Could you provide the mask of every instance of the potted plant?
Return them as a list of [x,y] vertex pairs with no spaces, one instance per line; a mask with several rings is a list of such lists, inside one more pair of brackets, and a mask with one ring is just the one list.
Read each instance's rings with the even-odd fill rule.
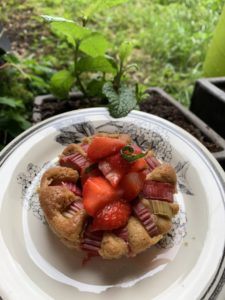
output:
[[217,78],[207,78],[201,79],[196,82],[193,94],[191,100],[190,110],[198,116],[224,138],[225,138],[225,77],[219,77]]
[[[57,111],[72,109],[83,106],[104,105],[107,103],[110,112],[113,117],[121,117],[127,115],[131,110],[135,108],[141,97],[140,89],[140,85],[133,84],[129,84],[127,78],[129,70],[137,67],[136,64],[130,64],[128,58],[133,47],[133,43],[126,41],[120,45],[116,55],[110,55],[112,46],[111,42],[106,39],[104,35],[88,26],[89,23],[95,13],[125,2],[128,0],[114,0],[106,1],[100,0],[91,4],[83,13],[77,22],[59,17],[42,16],[50,25],[55,34],[61,38],[68,46],[72,57],[65,68],[55,73],[51,79],[51,89],[52,93],[58,100],[54,107]],[[41,98],[36,99],[34,109],[34,116],[36,121],[37,112],[36,108],[42,104],[44,99],[49,102],[48,109],[53,109],[53,97]],[[75,89],[79,93],[70,93]],[[77,102],[77,98],[82,99],[81,102]],[[42,109],[46,112],[46,108]]]
[[71,60],[65,68],[55,73],[51,79],[51,87],[52,95],[39,96],[34,101],[33,120],[35,123],[53,115],[73,109],[96,106],[108,106],[110,114],[114,117],[122,117],[127,115],[132,109],[137,108],[150,113],[156,114],[171,121],[187,130],[197,138],[204,143],[207,148],[216,155],[225,149],[225,141],[193,114],[161,90],[156,88],[145,91],[146,88],[136,83],[132,83],[128,78],[129,70],[137,68],[136,64],[131,64],[128,59],[134,44],[126,41],[119,48],[116,54],[111,55],[109,49],[113,47],[110,42],[100,33],[88,27],[89,22],[95,12],[127,1],[122,0],[108,1],[107,4],[102,0],[98,0],[87,8],[79,19],[79,23],[67,19],[48,16],[43,16],[46,21],[50,23],[51,28],[57,36],[64,39],[70,48],[73,55]]

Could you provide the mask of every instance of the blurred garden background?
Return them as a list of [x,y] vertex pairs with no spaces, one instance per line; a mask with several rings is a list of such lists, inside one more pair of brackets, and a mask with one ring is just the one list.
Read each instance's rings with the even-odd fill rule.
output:
[[[203,76],[202,68],[206,53],[224,4],[221,0],[130,0],[120,6],[97,13],[91,21],[91,25],[106,36],[115,49],[125,40],[131,40],[135,42],[135,47],[132,53],[130,60],[138,65],[138,69],[130,74],[133,80],[147,87],[161,87],[178,101],[188,107],[195,80]],[[51,93],[50,79],[54,73],[68,65],[72,55],[71,51],[66,44],[61,42],[57,36],[53,34],[41,15],[51,15],[76,20],[82,10],[93,1],[87,0],[0,0],[0,34],[9,38],[10,45],[2,39],[0,46],[9,50],[8,54],[0,53],[0,150],[14,137],[31,125],[31,115],[34,96]]]

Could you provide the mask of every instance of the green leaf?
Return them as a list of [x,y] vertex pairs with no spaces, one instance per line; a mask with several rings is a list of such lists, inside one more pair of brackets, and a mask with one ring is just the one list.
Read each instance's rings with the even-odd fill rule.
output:
[[107,98],[109,102],[109,110],[111,115],[116,118],[125,117],[130,111],[136,107],[137,102],[135,92],[135,88],[133,88],[129,87],[124,84],[120,86],[118,93],[114,90],[112,82],[108,82],[104,84],[103,88],[103,92]]
[[12,115],[12,119],[16,121],[20,126],[21,129],[25,130],[31,126],[31,123],[28,121],[21,115],[17,113],[13,113]]
[[119,56],[121,61],[123,61],[127,60],[127,59],[131,53],[134,46],[134,43],[132,42],[124,41],[126,42],[122,43],[119,49]]
[[62,99],[62,98],[66,98],[68,96],[69,92],[73,86],[74,84],[74,78],[70,72],[66,70],[63,70],[56,73],[52,76],[50,84],[51,84],[51,89],[53,93],[53,94]]
[[102,93],[102,89],[105,82],[106,81],[94,79],[88,83],[87,88],[87,92],[89,96],[96,97],[94,96],[102,98],[103,94]]
[[110,43],[103,35],[96,33],[93,34],[87,37],[81,42],[80,46],[80,50],[89,55],[93,57],[102,56],[104,55],[107,49],[112,46],[111,45]]
[[72,21],[54,21],[51,23],[51,27],[52,29],[59,37],[64,36],[66,37],[68,42],[74,46],[78,40],[82,40],[83,39],[87,36],[91,34],[92,31],[79,25]]
[[9,63],[18,64],[20,63],[19,57],[13,53],[6,53],[4,56],[4,60]]
[[204,76],[209,77],[220,77],[225,76],[225,30],[224,32],[225,24],[225,5],[221,16],[214,32],[212,40],[209,47],[203,67]]
[[94,14],[98,12],[105,11],[105,10],[121,4],[128,2],[128,0],[96,0],[92,2],[92,3],[83,13],[84,18],[87,19],[92,18]]
[[43,18],[48,22],[54,22],[52,21],[57,22],[71,22],[73,23],[74,21],[67,19],[66,19],[62,17],[53,16],[47,15],[41,15],[42,19]]
[[5,97],[0,97],[0,106],[1,104],[7,106],[8,106],[12,108],[22,108],[24,107],[23,103],[19,100],[13,98]]
[[80,59],[77,65],[77,70],[80,72],[97,72],[110,73],[115,74],[116,72],[116,71],[108,59],[103,56],[97,57],[88,57],[88,56]]

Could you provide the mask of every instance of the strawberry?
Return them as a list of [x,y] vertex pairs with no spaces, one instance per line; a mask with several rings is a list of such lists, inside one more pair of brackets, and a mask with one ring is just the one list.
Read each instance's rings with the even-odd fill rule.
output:
[[85,210],[86,210],[89,215],[94,216],[98,210],[102,208],[107,204],[118,198],[119,196],[117,192],[109,183],[106,179],[100,176],[96,177],[89,177],[86,181],[83,188],[83,202]]
[[98,167],[101,171],[105,177],[111,184],[114,187],[116,187],[122,178],[128,171],[130,167],[130,164],[124,159],[122,157],[120,154],[121,153],[117,153],[104,159],[99,162]]
[[140,158],[138,159],[132,163],[131,162],[130,168],[130,172],[137,172],[142,171],[148,168],[148,165],[145,159],[144,158]]
[[88,157],[93,161],[97,161],[101,159],[116,153],[117,152],[123,147],[126,145],[126,144],[125,140],[117,138],[113,138],[104,136],[95,136],[92,141],[88,148],[87,153]]
[[143,188],[144,184],[145,176],[145,174],[141,172],[131,172],[127,174],[126,174],[121,181],[120,186],[120,188],[123,192],[123,196],[126,200],[130,201],[136,198]]
[[91,231],[106,230],[110,230],[117,229],[126,225],[129,217],[131,213],[131,209],[130,204],[121,200],[116,200],[110,203],[109,203],[97,212],[96,216],[94,218],[90,228]]
[[80,180],[81,178],[81,184],[83,187],[88,178],[93,177],[97,177],[102,176],[102,174],[98,168],[96,167],[89,171],[85,171],[88,169],[83,170],[81,173]]

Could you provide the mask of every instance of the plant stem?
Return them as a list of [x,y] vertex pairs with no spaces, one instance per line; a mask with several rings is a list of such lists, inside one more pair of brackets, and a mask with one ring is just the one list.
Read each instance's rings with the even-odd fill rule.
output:
[[18,65],[11,63],[7,63],[3,64],[1,67],[0,65],[0,70],[5,69],[10,67],[14,67],[16,69],[22,74],[24,78],[29,78],[29,75],[28,75],[22,70],[23,69],[18,66]]
[[118,92],[119,89],[121,85],[121,79],[124,71],[123,70],[123,61],[120,61],[119,69],[118,72],[115,77],[113,81],[113,84],[116,91]]
[[84,86],[83,85],[81,81],[79,71],[77,70],[78,58],[79,49],[80,43],[78,40],[76,43],[76,46],[74,52],[74,70],[75,68],[74,72],[76,80],[76,83],[79,87],[82,93],[83,93],[86,97],[87,93]]

